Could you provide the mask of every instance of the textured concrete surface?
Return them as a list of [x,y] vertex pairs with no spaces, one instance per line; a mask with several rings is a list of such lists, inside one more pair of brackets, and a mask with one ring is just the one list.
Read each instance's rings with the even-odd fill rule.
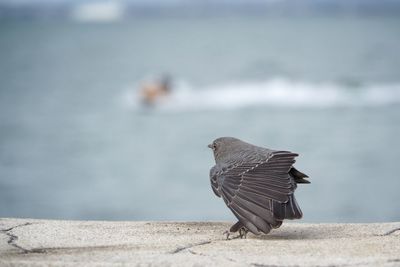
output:
[[316,224],[284,223],[282,227],[264,236],[248,235],[247,239],[238,239],[226,240],[222,233],[230,227],[231,223],[219,222],[114,222],[92,221],[64,221],[0,218],[0,266],[173,266],[344,266],[400,266],[400,222],[371,224]]

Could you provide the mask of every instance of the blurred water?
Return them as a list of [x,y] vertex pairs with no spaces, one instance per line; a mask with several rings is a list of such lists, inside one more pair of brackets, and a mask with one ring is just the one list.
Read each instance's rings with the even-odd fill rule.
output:
[[[232,220],[232,216],[222,201],[214,196],[209,185],[208,170],[213,164],[212,155],[206,145],[219,136],[233,136],[270,148],[291,150],[300,154],[296,166],[311,177],[312,185],[298,186],[297,197],[305,215],[304,220],[313,222],[340,221],[363,222],[400,220],[400,205],[397,200],[400,181],[396,163],[399,158],[400,114],[400,19],[395,17],[317,17],[266,17],[232,16],[221,18],[141,18],[108,23],[80,23],[72,21],[29,21],[1,20],[0,25],[0,217],[23,217],[80,219],[195,220]],[[148,75],[168,72],[175,77],[175,92],[155,109],[146,108],[137,103],[136,89],[141,80]]]

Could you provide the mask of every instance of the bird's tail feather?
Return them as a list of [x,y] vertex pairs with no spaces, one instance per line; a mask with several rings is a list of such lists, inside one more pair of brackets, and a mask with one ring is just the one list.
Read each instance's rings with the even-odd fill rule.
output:
[[307,175],[297,170],[296,168],[292,167],[289,172],[290,175],[294,178],[296,183],[310,183],[310,181],[306,180],[308,177]]

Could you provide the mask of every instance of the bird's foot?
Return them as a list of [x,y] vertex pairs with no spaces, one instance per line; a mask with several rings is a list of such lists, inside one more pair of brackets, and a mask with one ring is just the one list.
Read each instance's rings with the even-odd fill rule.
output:
[[247,238],[247,233],[250,231],[248,230],[244,227],[241,227],[239,230],[239,236],[242,240],[243,236],[246,240]]
[[238,230],[239,234],[237,236],[233,236],[231,237],[232,232],[228,230],[227,230],[222,234],[226,236],[226,240],[241,239],[246,239],[247,237],[247,233],[250,231],[248,230],[244,227],[243,227]]
[[241,238],[241,236],[239,235],[231,237],[232,232],[228,230],[224,231],[226,232],[222,232],[224,233],[222,234],[226,236],[226,240],[231,240]]
[[230,232],[229,230],[225,230],[227,231],[223,232],[223,235],[226,235],[226,240],[229,240]]

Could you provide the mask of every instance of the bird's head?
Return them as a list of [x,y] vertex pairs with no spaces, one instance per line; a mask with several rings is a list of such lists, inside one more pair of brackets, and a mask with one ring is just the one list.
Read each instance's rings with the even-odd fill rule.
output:
[[233,154],[240,151],[240,150],[244,148],[242,147],[248,143],[246,143],[236,138],[230,137],[222,137],[215,139],[212,143],[207,146],[212,149],[214,154],[215,160],[217,163],[221,161],[223,161],[227,159]]

